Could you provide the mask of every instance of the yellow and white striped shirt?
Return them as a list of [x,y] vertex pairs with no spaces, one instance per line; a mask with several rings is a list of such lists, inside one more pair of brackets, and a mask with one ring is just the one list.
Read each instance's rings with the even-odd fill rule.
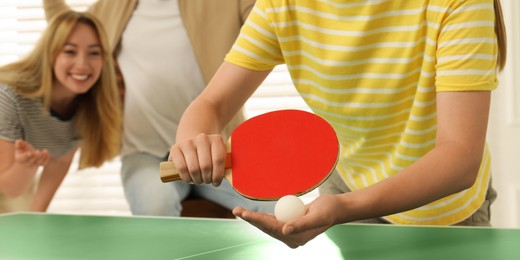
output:
[[[491,90],[497,87],[496,67],[497,51],[493,0],[487,0],[329,0],[259,0],[225,61],[253,70],[268,70],[281,63],[287,64],[295,87],[313,111],[331,123],[336,131],[341,145],[341,153],[337,169],[350,188],[356,190],[369,186],[395,174],[419,159],[435,146],[436,126],[436,91],[466,91]],[[394,223],[448,225],[462,221],[478,209],[484,200],[490,177],[490,155],[486,149],[477,180],[471,188],[416,209],[384,217]]]

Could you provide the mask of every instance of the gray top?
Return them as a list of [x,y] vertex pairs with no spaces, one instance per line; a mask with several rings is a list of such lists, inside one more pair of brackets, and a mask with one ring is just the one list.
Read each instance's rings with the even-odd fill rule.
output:
[[43,113],[41,99],[23,97],[12,88],[3,83],[0,83],[0,138],[9,141],[14,141],[17,139],[23,139],[34,147],[40,149],[47,149],[54,158],[65,154],[75,148],[78,144],[80,140],[79,134],[76,130],[75,121],[75,117],[68,119],[61,119],[51,113]]

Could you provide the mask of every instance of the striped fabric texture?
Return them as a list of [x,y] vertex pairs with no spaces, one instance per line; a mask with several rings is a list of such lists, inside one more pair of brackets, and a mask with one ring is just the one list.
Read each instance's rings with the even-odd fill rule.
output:
[[[436,93],[442,91],[465,91],[494,90],[497,85],[496,65],[497,47],[494,29],[495,20],[492,0],[367,0],[363,1],[309,0],[258,0],[233,48],[227,56],[226,61],[253,70],[268,70],[279,64],[286,63],[297,90],[312,110],[330,122],[336,131],[341,144],[341,152],[337,169],[350,188],[356,190],[369,186],[397,173],[420,158],[435,146],[436,130]],[[479,208],[484,199],[490,177],[490,156],[487,148],[476,183],[469,189],[413,210],[385,217],[391,223],[448,225],[462,221]]]
[[67,120],[62,120],[57,117],[42,111],[42,102],[38,99],[27,98],[20,95],[12,88],[5,84],[0,83],[0,138],[9,141],[14,141],[17,139],[23,139],[29,143],[34,147],[40,149],[48,149],[53,158],[63,155],[77,147],[80,139],[75,127],[75,117]]

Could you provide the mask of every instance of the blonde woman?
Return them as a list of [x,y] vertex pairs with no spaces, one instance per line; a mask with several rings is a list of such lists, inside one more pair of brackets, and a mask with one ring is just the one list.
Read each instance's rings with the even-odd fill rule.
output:
[[[57,189],[68,171],[76,151],[81,151],[79,168],[99,166],[119,153],[121,129],[121,105],[117,90],[113,62],[109,51],[108,40],[98,20],[90,14],[68,11],[56,16],[50,23],[32,52],[27,56],[19,61],[0,67],[0,213],[19,210],[45,211]],[[40,178],[36,175],[39,167],[43,167]]]
[[[191,101],[202,91],[216,71],[238,35],[240,29],[254,4],[255,0],[233,0],[225,1],[203,0],[99,0],[92,3],[87,12],[97,16],[106,28],[112,50],[121,70],[121,82],[124,87],[124,130],[121,154],[121,180],[131,212],[135,215],[180,216],[182,209],[182,201],[192,195],[212,201],[230,210],[239,205],[252,210],[273,213],[274,203],[249,200],[241,196],[226,181],[222,186],[202,185],[196,186],[180,182],[164,184],[159,181],[159,163],[165,160],[171,144],[174,140],[176,129],[182,114]],[[43,0],[44,8],[48,18],[69,8],[65,0]],[[239,110],[221,134],[227,136],[243,119],[243,113]]]

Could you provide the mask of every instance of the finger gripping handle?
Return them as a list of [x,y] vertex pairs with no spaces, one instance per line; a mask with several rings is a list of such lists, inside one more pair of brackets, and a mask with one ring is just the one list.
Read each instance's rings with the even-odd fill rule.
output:
[[[171,161],[160,162],[160,177],[162,182],[164,183],[168,182],[181,180],[181,178],[175,166],[175,164]],[[226,158],[225,169],[231,169],[231,153],[226,153]]]

